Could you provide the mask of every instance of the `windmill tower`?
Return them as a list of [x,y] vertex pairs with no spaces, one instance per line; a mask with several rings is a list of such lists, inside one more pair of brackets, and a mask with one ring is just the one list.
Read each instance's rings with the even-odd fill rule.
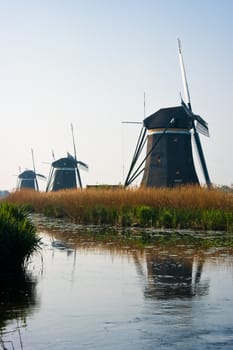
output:
[[46,189],[46,192],[53,191],[57,191],[65,189],[73,189],[78,187],[82,189],[82,184],[79,167],[88,170],[88,165],[83,162],[77,160],[76,148],[74,139],[73,126],[71,123],[72,138],[74,151],[74,156],[67,152],[67,157],[60,158],[52,162]]
[[33,149],[31,149],[32,158],[33,170],[29,170],[27,169],[20,173],[17,178],[17,183],[16,188],[17,190],[28,189],[39,191],[39,188],[37,178],[45,179],[46,177],[43,175],[36,173],[34,157]]
[[[142,129],[140,133],[138,141],[129,172],[125,182],[125,186],[131,184],[142,172],[143,174],[141,185],[147,187],[173,187],[177,185],[192,184],[199,184],[199,180],[196,171],[193,158],[192,143],[192,136],[193,136],[201,166],[207,186],[211,186],[210,178],[208,172],[200,140],[199,133],[209,136],[208,125],[206,121],[192,112],[191,103],[181,49],[181,44],[178,38],[178,43],[179,55],[186,99],[186,103],[181,99],[181,106],[158,109],[158,111],[144,119]],[[137,168],[134,170],[142,150],[147,142],[146,155]]]

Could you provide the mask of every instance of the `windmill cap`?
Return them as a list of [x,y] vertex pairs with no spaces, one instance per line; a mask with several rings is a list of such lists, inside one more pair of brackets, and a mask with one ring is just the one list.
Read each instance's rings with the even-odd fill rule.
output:
[[75,168],[77,167],[77,163],[75,159],[73,158],[67,157],[63,157],[65,158],[61,158],[53,162],[52,165],[55,168]]
[[183,106],[178,106],[176,107],[171,107],[159,109],[158,111],[144,119],[143,123],[146,128],[148,129],[165,128],[170,128],[168,129],[174,128],[191,129],[192,127],[192,122],[185,110]]
[[18,178],[23,179],[34,179],[36,176],[35,172],[31,170],[27,170],[23,171],[23,172],[19,174]]

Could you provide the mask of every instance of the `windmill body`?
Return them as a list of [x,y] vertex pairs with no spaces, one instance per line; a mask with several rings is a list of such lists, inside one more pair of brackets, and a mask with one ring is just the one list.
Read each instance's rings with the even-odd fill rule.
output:
[[[56,191],[70,189],[82,188],[82,183],[80,174],[79,167],[88,170],[88,165],[81,161],[77,160],[77,155],[75,142],[74,137],[73,129],[73,125],[71,124],[72,139],[73,143],[74,152],[74,156],[67,152],[67,157],[60,158],[52,162],[50,172],[47,183],[46,192],[52,191]],[[54,158],[54,152],[53,155]]]
[[143,176],[141,185],[151,187],[155,186],[162,187],[172,187],[179,184],[199,184],[199,182],[194,165],[192,149],[191,136],[192,122],[182,105],[177,107],[163,108],[145,119],[144,120],[144,126],[147,130],[147,151],[148,157],[146,158]]
[[43,180],[47,178],[43,175],[36,172],[34,157],[33,149],[31,149],[32,159],[33,166],[33,170],[29,170],[27,169],[22,172],[20,170],[20,172],[17,178],[17,182],[16,189],[19,190],[28,189],[32,190],[39,191],[39,187],[37,178],[43,179]]
[[77,188],[77,162],[72,158],[68,157],[64,157],[57,160],[52,163],[46,191],[56,191],[64,189],[68,189]]
[[26,170],[24,171],[18,175],[17,188],[17,190],[25,189],[38,190],[37,180],[36,179],[36,175],[34,171],[32,170]]

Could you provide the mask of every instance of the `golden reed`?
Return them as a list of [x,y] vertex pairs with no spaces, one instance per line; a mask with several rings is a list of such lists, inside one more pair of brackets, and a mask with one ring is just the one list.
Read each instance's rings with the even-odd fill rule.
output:
[[62,208],[72,216],[78,208],[89,208],[97,206],[102,206],[108,208],[136,207],[144,205],[154,208],[169,208],[212,209],[217,209],[225,211],[233,211],[233,193],[225,192],[217,188],[209,189],[198,186],[185,186],[174,188],[145,188],[109,189],[99,188],[67,190],[63,190],[56,192],[38,192],[27,190],[13,192],[3,200],[12,203],[30,205],[37,212],[42,212],[44,208],[49,206]]

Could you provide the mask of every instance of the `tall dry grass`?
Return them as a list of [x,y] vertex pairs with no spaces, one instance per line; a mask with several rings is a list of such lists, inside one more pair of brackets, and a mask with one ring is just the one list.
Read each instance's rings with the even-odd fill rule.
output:
[[217,188],[211,190],[197,186],[186,186],[178,188],[164,188],[114,189],[99,189],[67,190],[47,193],[43,192],[37,192],[28,190],[11,193],[5,200],[12,203],[27,204],[32,206],[35,211],[41,212],[47,206],[57,206],[63,208],[66,212],[75,213],[76,207],[91,207],[99,205],[117,209],[123,206],[135,207],[145,205],[155,208],[189,208],[210,209],[233,210],[233,193],[224,192]]
[[126,226],[137,225],[160,227],[204,229],[216,229],[231,231],[233,230],[233,194],[224,192],[217,188],[211,190],[197,186],[186,186],[178,188],[151,188],[109,189],[97,188],[78,190],[67,190],[47,193],[43,192],[27,191],[20,191],[12,193],[5,200],[11,203],[23,204],[29,206],[33,211],[42,213],[48,216],[59,217],[67,217],[78,223],[89,224],[106,224]]

